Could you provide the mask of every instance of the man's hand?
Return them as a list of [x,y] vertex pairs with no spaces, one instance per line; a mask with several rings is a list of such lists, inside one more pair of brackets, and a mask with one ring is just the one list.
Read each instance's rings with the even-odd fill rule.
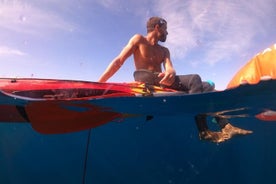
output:
[[162,78],[160,82],[159,82],[161,85],[170,86],[174,83],[175,79],[175,71],[169,72],[165,71],[167,72],[163,72],[158,75],[159,78]]

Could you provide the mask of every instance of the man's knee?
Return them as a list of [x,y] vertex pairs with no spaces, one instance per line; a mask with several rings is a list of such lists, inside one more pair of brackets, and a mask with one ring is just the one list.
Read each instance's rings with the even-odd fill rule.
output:
[[201,77],[197,74],[193,74],[189,82],[190,89],[190,93],[201,93],[203,89]]
[[202,82],[200,75],[196,74],[193,74],[191,80],[192,83],[195,84],[201,84]]

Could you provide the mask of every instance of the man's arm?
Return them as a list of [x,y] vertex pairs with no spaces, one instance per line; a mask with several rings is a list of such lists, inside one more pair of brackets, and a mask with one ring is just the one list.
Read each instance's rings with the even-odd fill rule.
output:
[[129,41],[127,45],[126,45],[118,56],[112,60],[112,61],[104,72],[99,79],[98,82],[105,82],[115,74],[124,63],[126,59],[132,55],[137,47],[139,41],[141,37],[140,35],[134,35]]
[[164,72],[159,74],[159,77],[163,77],[162,78],[160,82],[160,84],[168,86],[171,86],[173,83],[174,82],[176,73],[171,60],[170,57],[170,53],[168,49],[167,48],[163,49],[165,50],[165,58],[163,64],[164,62],[164,67],[165,71]]

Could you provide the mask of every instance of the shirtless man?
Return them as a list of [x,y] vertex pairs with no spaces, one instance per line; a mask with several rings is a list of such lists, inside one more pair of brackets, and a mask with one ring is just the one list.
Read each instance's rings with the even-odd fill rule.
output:
[[[160,72],[159,77],[163,79],[159,82],[161,84],[169,86],[174,82],[176,72],[173,67],[172,63],[170,59],[170,54],[168,49],[158,44],[158,41],[165,42],[168,34],[167,30],[167,26],[165,20],[160,19],[160,24],[159,21],[156,17],[156,25],[154,26],[150,24],[152,22],[148,22],[147,26],[148,30],[148,34],[145,37],[139,34],[134,35],[129,41],[128,43],[117,57],[113,60],[100,78],[98,82],[106,82],[123,64],[127,58],[134,54],[134,61],[136,70],[144,69],[155,72]],[[164,66],[165,70],[166,71],[162,72],[161,64],[165,65]]]
[[[134,56],[134,60],[136,71],[134,74],[135,80],[152,84],[164,86],[189,93],[199,93],[203,92],[205,88],[199,75],[195,74],[189,75],[177,75],[172,63],[169,50],[165,47],[158,44],[158,41],[165,42],[168,34],[167,29],[167,22],[163,19],[159,17],[151,17],[147,23],[147,35],[145,36],[138,34],[134,35],[116,58],[111,62],[98,81],[101,82],[105,82],[116,73],[126,60],[128,58],[132,55]],[[213,132],[208,129],[206,120],[206,116],[203,114],[195,117],[199,132],[200,138],[213,141],[214,142],[221,142],[230,138],[236,134],[247,134],[252,132],[250,131],[244,130],[233,126],[225,119],[216,116],[218,123],[222,128],[222,132]],[[162,64],[164,68],[162,72]]]

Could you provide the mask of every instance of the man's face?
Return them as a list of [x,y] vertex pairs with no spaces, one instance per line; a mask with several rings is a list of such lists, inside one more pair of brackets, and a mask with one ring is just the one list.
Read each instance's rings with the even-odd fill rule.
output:
[[164,42],[165,42],[168,34],[167,29],[167,25],[165,24],[159,27],[159,41]]

